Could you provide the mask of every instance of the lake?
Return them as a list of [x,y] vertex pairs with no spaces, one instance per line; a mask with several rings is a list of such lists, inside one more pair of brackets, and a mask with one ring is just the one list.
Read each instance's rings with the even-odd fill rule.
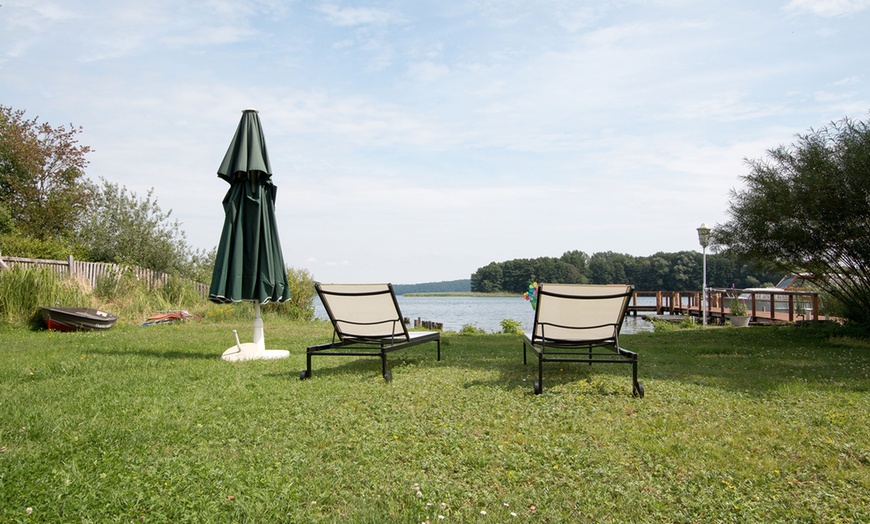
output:
[[[490,333],[501,332],[500,322],[504,319],[511,319],[521,322],[524,331],[531,331],[534,320],[534,311],[528,302],[522,296],[512,297],[468,297],[446,296],[410,296],[398,295],[397,300],[404,316],[411,319],[411,326],[416,319],[441,323],[445,331],[459,331],[465,324],[471,324]],[[639,317],[629,316],[625,319],[621,333],[628,334],[653,330],[653,325]],[[329,319],[318,297],[315,297],[315,319]],[[646,304],[645,299],[655,303],[654,297],[639,297],[639,304]]]

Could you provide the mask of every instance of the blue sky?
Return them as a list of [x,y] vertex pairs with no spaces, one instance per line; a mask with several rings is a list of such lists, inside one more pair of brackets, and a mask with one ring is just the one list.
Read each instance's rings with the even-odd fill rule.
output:
[[846,117],[865,120],[870,114],[870,0],[605,1],[529,0],[319,2],[264,0],[87,0],[2,0],[0,8],[0,102],[51,123],[83,126],[82,143],[92,146],[88,176],[121,184],[143,196],[152,187],[162,209],[173,211],[194,247],[209,249],[217,244],[223,220],[221,202],[228,185],[215,175],[244,108],[259,109],[278,190],[278,224],[286,264],[309,269],[319,281],[411,283],[465,278],[490,261],[560,255],[567,250],[610,251],[645,256],[661,251],[698,250],[697,226],[726,222],[729,193],[747,171],[744,158],[761,158],[768,149],[793,142],[795,135]]

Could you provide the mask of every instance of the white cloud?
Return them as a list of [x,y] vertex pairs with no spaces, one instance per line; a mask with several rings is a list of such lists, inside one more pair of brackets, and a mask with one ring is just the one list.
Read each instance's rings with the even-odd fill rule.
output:
[[[210,249],[217,242],[223,217],[220,203],[227,186],[215,173],[244,107],[259,108],[277,184],[279,229],[288,265],[310,268],[319,280],[408,282],[462,278],[491,260],[559,254],[570,249],[640,254],[696,248],[696,226],[724,220],[729,188],[740,185],[744,157],[755,158],[800,133],[844,116],[864,118],[870,99],[864,71],[870,68],[870,45],[858,30],[870,24],[866,3],[789,3],[789,11],[827,16],[823,21],[795,15],[784,20],[781,7],[745,0],[726,5],[670,0],[582,5],[566,1],[476,0],[470,3],[410,3],[347,7],[338,1],[316,5],[271,1],[220,0],[135,3],[103,0],[62,2],[0,0],[0,78],[5,104],[52,123],[84,125],[83,143],[93,146],[89,177],[103,176],[142,194],[153,186],[162,208],[173,210],[197,248]],[[414,240],[414,255],[383,256],[383,246],[372,247],[372,235],[404,245]],[[811,42],[820,26],[837,37]]]
[[450,70],[448,66],[430,61],[424,61],[411,64],[409,67],[408,75],[413,81],[417,82],[430,83],[438,80],[449,74]]
[[320,12],[325,15],[327,20],[331,23],[340,26],[378,25],[381,26],[402,23],[406,20],[401,14],[389,10],[374,8],[361,8],[343,7],[333,4],[322,4],[316,9]]
[[808,13],[824,17],[837,17],[855,14],[870,8],[870,0],[790,0],[788,4],[784,7],[785,11],[796,13]]

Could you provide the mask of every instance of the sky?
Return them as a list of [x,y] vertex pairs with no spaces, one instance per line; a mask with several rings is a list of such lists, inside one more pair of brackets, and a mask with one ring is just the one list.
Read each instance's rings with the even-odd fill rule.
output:
[[222,200],[229,186],[215,175],[245,108],[258,108],[277,188],[277,218],[285,264],[309,270],[317,281],[414,283],[462,279],[493,261],[609,251],[641,256],[700,248],[696,228],[703,222],[713,226],[727,222],[730,191],[741,188],[747,159],[763,159],[767,151],[845,117],[865,121],[870,115],[870,0],[456,0],[361,1],[199,0],[0,0],[0,103],[52,124],[81,126],[80,143],[92,147],[86,176],[120,184],[143,198],[152,187],[160,209],[172,212],[193,248],[209,250],[218,244],[223,221]]

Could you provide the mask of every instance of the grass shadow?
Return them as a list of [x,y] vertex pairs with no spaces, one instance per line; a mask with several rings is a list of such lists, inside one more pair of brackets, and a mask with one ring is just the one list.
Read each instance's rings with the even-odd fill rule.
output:
[[120,350],[111,350],[89,349],[86,353],[98,355],[126,357],[135,356],[150,358],[169,359],[184,359],[207,360],[220,360],[221,354],[216,354],[212,355],[203,353],[193,352],[186,352],[174,350],[165,351],[140,349]]
[[[862,392],[870,391],[870,343],[850,337],[840,337],[828,327],[765,326],[746,329],[720,328],[662,333],[645,333],[620,337],[621,346],[639,354],[638,378],[648,393],[671,381],[693,386],[709,387],[749,394],[763,395],[792,383],[798,382],[822,390],[844,390]],[[449,335],[450,349],[444,353],[446,365],[470,371],[497,372],[496,378],[470,379],[465,387],[483,386],[510,389],[526,386],[531,393],[537,375],[537,355],[529,350],[527,365],[523,365],[522,338],[508,335],[473,336],[467,335]],[[630,395],[632,391],[630,364],[545,362],[543,370],[543,392],[575,385],[584,390]]]

